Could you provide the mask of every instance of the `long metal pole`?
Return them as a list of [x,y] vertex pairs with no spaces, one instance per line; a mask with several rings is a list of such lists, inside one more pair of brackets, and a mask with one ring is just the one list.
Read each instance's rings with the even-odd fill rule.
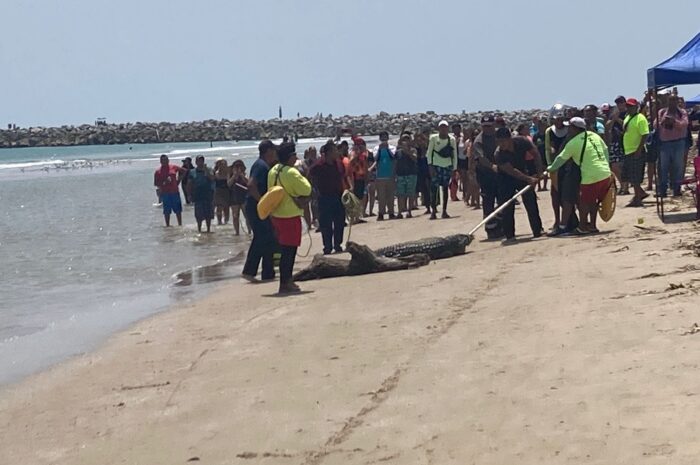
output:
[[469,231],[468,235],[472,235],[483,226],[505,209],[519,197],[525,193],[532,188],[532,185],[529,185],[519,191],[510,199],[506,202],[500,206],[493,212],[485,218],[470,231]]

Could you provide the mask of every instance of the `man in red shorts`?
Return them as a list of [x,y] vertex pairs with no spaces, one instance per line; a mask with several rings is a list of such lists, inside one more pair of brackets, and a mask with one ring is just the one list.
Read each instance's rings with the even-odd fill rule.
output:
[[[569,140],[560,153],[548,168],[549,173],[557,170],[570,158],[581,171],[580,200],[581,223],[575,231],[579,234],[585,234],[598,232],[596,224],[598,207],[606,195],[612,181],[609,159],[608,149],[602,138],[594,132],[587,131],[586,121],[579,117],[574,117],[568,122]],[[566,225],[559,224],[559,235],[565,235]]]
[[161,198],[165,223],[166,227],[170,225],[170,217],[171,213],[175,213],[179,227],[182,225],[182,207],[179,189],[179,184],[182,176],[187,175],[187,169],[170,164],[167,155],[161,155],[160,160],[161,167],[155,171],[154,178],[154,185],[159,191]]

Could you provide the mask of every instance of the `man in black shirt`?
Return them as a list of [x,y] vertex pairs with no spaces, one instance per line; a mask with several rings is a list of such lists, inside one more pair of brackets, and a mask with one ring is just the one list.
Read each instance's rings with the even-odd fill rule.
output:
[[[485,115],[481,121],[481,131],[474,141],[473,148],[473,158],[476,164],[476,170],[477,180],[481,189],[483,216],[484,218],[491,214],[495,209],[495,205],[498,193],[498,177],[494,167],[494,156],[497,145],[495,135],[495,119],[493,115]],[[486,231],[489,239],[496,239],[503,236],[499,221],[495,218],[486,224]]]
[[248,194],[245,205],[245,211],[253,232],[253,236],[241,276],[247,281],[255,282],[259,266],[262,260],[262,281],[274,280],[275,276],[273,257],[276,247],[276,241],[269,217],[262,221],[257,212],[257,204],[262,196],[267,192],[268,171],[277,161],[277,146],[269,140],[263,140],[259,145],[259,157],[252,165],[248,187]]
[[[528,185],[535,186],[538,181],[537,177],[528,176],[525,155],[530,151],[535,149],[534,145],[526,138],[521,136],[512,137],[509,128],[499,128],[496,132],[496,138],[498,146],[495,155],[495,161],[498,167],[498,202],[500,206],[508,201],[515,193]],[[539,213],[536,195],[533,188],[522,195],[522,202],[525,207],[534,237],[539,237],[543,234],[542,225]],[[503,242],[504,246],[515,242],[515,221],[514,214],[515,206],[512,202],[502,213],[502,227],[506,238]],[[542,173],[543,169],[541,161],[538,157],[534,157],[537,173]]]

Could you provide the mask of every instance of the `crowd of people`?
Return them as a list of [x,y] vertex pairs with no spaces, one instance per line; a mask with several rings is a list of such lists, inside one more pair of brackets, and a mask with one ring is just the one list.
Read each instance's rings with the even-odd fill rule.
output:
[[200,155],[195,158],[195,165],[192,164],[192,159],[188,157],[182,160],[182,166],[171,165],[167,155],[161,155],[160,160],[161,167],[154,173],[154,183],[158,200],[158,205],[162,205],[166,227],[170,225],[170,216],[175,213],[178,225],[182,225],[182,203],[179,186],[182,186],[186,205],[194,205],[194,212],[199,232],[202,232],[202,225],[205,224],[207,233],[211,232],[211,222],[216,217],[219,225],[226,225],[231,218],[235,235],[240,235],[242,220],[246,221],[248,233],[251,230],[247,214],[243,208],[248,190],[248,181],[245,163],[241,160],[236,160],[229,166],[225,159],[218,158],[213,169],[207,166],[204,156]]
[[[448,212],[449,200],[461,200],[469,207],[483,210],[488,239],[502,239],[504,245],[516,243],[515,206],[519,202],[525,208],[533,237],[584,235],[598,232],[598,209],[612,189],[618,195],[632,195],[627,207],[639,207],[657,182],[657,196],[666,196],[670,185],[673,196],[680,196],[692,135],[689,115],[675,92],[656,99],[647,94],[642,101],[618,95],[613,105],[586,105],[583,109],[557,104],[547,113],[535,116],[530,123],[511,127],[501,114],[485,114],[477,127],[440,121],[436,128],[401,129],[394,147],[387,131],[379,133],[379,144],[370,150],[364,138],[350,132],[348,140],[330,140],[318,149],[310,146],[299,159],[293,141],[276,145],[267,139],[259,144],[259,157],[251,167],[249,180],[245,175],[245,166],[236,161],[230,168],[221,158],[210,171],[199,156],[194,167],[169,165],[166,156],[161,157],[162,168],[155,175],[156,186],[160,189],[166,223],[172,210],[181,222],[177,178],[183,181],[188,201],[193,201],[198,225],[205,221],[208,229],[215,214],[220,224],[229,221],[229,209],[233,209],[234,226],[242,209],[253,235],[242,275],[247,280],[255,283],[262,262],[261,281],[275,280],[273,254],[280,253],[280,294],[300,291],[291,276],[302,233],[302,217],[309,228],[321,233],[324,254],[343,252],[344,231],[349,222],[362,223],[375,216],[377,221],[411,218],[421,204],[430,220],[451,218]],[[284,189],[284,199],[266,220],[258,216],[257,203],[273,185]],[[545,232],[540,216],[537,192],[549,191],[555,220],[550,230]],[[361,215],[346,215],[348,197],[358,206]],[[653,103],[658,112],[651,125],[649,115]],[[503,206],[498,215],[492,215],[499,206]],[[520,192],[520,201],[511,201]]]

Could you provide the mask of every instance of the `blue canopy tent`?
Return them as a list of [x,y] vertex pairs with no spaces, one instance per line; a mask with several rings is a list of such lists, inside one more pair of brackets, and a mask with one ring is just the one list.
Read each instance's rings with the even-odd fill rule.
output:
[[[700,32],[672,57],[647,71],[647,76],[648,86],[650,93],[654,97],[653,102],[658,102],[658,90],[680,85],[695,84],[700,84]],[[656,203],[657,211],[662,221],[665,221],[665,216],[663,198],[656,195]],[[650,110],[651,122],[653,123],[657,110],[654,103],[652,103]],[[657,176],[657,189],[659,180]]]
[[648,89],[660,89],[679,85],[700,83],[700,32],[687,44],[672,57],[647,71]]
[[691,108],[695,106],[700,105],[700,95],[690,99],[686,99],[686,106],[687,108]]

